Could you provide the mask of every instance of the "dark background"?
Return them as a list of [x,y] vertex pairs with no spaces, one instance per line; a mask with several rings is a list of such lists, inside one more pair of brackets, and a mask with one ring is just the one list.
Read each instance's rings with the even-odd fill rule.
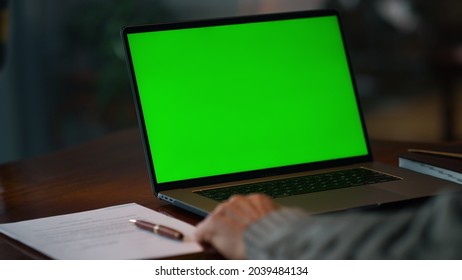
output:
[[399,0],[337,0],[333,1],[269,0],[183,0],[126,0],[120,1],[72,0],[62,1],[40,0],[0,0],[2,32],[0,38],[0,102],[0,163],[41,155],[99,137],[108,133],[137,125],[119,33],[123,25],[190,19],[320,8],[336,8],[342,13],[350,53],[369,132],[372,138],[419,141],[447,141],[462,140],[462,88],[460,83],[462,63],[462,0],[423,1]]

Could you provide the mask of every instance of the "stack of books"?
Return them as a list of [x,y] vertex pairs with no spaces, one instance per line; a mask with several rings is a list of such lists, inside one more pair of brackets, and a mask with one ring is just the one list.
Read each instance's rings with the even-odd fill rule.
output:
[[444,147],[434,150],[423,150],[411,149],[404,153],[399,155],[399,166],[417,172],[429,175],[454,182],[462,185],[462,145],[457,145],[455,146],[450,146]]

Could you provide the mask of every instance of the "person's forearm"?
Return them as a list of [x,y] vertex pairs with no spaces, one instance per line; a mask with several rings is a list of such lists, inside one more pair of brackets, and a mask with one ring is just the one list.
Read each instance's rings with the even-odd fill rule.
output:
[[458,258],[462,257],[462,253],[452,250],[449,241],[461,247],[462,226],[458,216],[461,212],[461,195],[451,197],[440,197],[418,208],[406,209],[389,213],[383,213],[358,211],[310,217],[304,212],[287,209],[283,209],[273,213],[247,229],[245,236],[247,258],[252,259],[421,259]]

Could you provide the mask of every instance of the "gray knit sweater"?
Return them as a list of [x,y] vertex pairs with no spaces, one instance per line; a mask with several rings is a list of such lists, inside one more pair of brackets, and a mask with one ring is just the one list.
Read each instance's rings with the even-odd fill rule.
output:
[[248,259],[462,259],[462,194],[456,195],[440,195],[419,206],[389,211],[352,211],[316,216],[309,216],[306,212],[296,209],[283,208],[273,213],[249,227],[244,234]]

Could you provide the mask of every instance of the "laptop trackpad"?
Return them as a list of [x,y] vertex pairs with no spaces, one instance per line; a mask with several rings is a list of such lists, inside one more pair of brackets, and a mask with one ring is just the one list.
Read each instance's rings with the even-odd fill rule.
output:
[[307,194],[275,199],[276,202],[284,206],[288,206],[299,207],[313,214],[349,209],[363,206],[374,205],[396,201],[407,199],[402,195],[390,192],[371,186],[362,186],[343,189],[333,190]]

